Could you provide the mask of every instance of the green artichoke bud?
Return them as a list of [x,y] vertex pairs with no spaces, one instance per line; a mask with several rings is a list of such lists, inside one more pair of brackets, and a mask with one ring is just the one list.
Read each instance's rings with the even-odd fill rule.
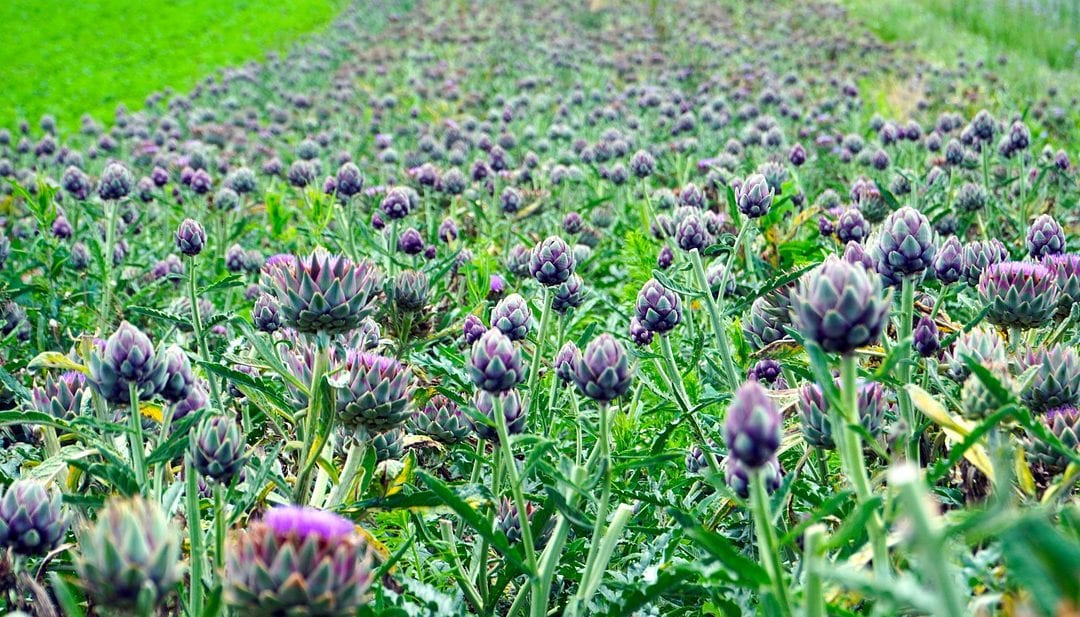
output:
[[1050,347],[1031,351],[1021,360],[1021,368],[1038,367],[1034,375],[1021,395],[1023,399],[1033,411],[1042,412],[1054,408],[1080,405],[1080,357],[1075,348],[1066,345],[1058,344]]
[[[986,386],[981,379],[974,378],[965,381],[961,392],[961,414],[967,419],[974,421],[982,420],[999,409],[1002,404],[995,393]],[[1016,388],[1005,363],[996,362],[985,366],[1007,391],[1011,391]]]
[[409,427],[413,432],[429,436],[436,440],[448,445],[458,444],[466,439],[471,431],[471,426],[458,405],[443,395],[434,395],[422,409],[415,412],[410,418]]
[[979,363],[985,365],[990,363],[1006,361],[1006,355],[1005,342],[997,332],[984,326],[979,326],[966,333],[961,333],[955,341],[951,352],[947,354],[947,362],[950,375],[958,382],[963,382],[971,373],[965,360],[965,356],[971,356]]

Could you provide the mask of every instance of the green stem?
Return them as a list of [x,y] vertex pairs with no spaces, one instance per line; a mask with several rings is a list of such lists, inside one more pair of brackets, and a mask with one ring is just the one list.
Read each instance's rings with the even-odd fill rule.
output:
[[[154,475],[153,493],[156,500],[160,500],[164,490],[164,477],[166,469],[169,465],[169,461],[164,461],[155,466]],[[166,406],[163,412],[163,418],[157,446],[163,445],[168,438],[170,433],[173,414],[173,406]]]
[[215,543],[214,552],[214,567],[217,575],[223,575],[225,563],[224,555],[225,551],[226,529],[227,529],[224,497],[225,487],[221,482],[215,481],[214,488]]
[[[539,559],[538,570],[539,584],[537,589],[538,593],[533,604],[533,614],[537,617],[543,617],[547,616],[550,591],[555,572],[560,560],[564,546],[570,530],[570,524],[567,518],[557,513],[557,521],[552,534]],[[564,488],[562,495],[565,503],[571,504],[573,499],[574,487],[582,484],[586,478],[586,469],[575,464],[571,470],[570,475],[571,482]],[[525,597],[523,591],[518,597]]]
[[99,315],[98,328],[99,333],[104,337],[110,324],[114,265],[113,256],[115,245],[115,239],[119,206],[118,202],[109,200],[106,206],[108,212],[107,216],[106,239],[103,258],[104,271],[102,276],[103,292],[101,311]]
[[[203,591],[202,568],[206,556],[203,547],[203,539],[201,527],[197,476],[189,453],[185,460],[185,474],[186,486],[185,490],[187,523],[189,539],[190,557],[189,614],[194,615],[201,615],[203,611]],[[194,438],[192,434],[192,444]]]
[[[914,280],[909,275],[902,278],[901,289],[901,310],[898,327],[898,344],[900,348],[898,368],[898,376],[901,383],[910,383],[911,365],[910,361],[912,349],[910,338],[912,333],[914,305]],[[918,465],[920,455],[919,444],[918,423],[910,396],[905,388],[901,388],[899,394],[899,406],[901,418],[907,426],[907,431],[904,437],[907,459]]]
[[710,445],[702,426],[690,406],[689,398],[685,391],[674,357],[669,339],[666,335],[660,335],[660,343],[663,356],[669,373],[669,378],[673,384],[676,392],[676,398],[682,408],[683,413],[689,423],[706,459],[709,469],[718,478],[722,472],[715,458],[712,454]]
[[[696,279],[699,287],[704,294],[704,300],[714,333],[721,358],[727,384],[731,389],[739,383],[726,330],[714,296],[709,285],[700,254],[697,250],[693,249],[689,253]],[[724,290],[721,286],[721,296]]]
[[455,576],[467,599],[477,614],[482,613],[484,604],[479,592],[466,575],[464,571],[457,550],[452,524],[443,518],[439,523],[442,539],[447,546],[452,558],[450,564]]
[[533,355],[530,365],[527,386],[527,390],[529,394],[529,411],[538,398],[536,389],[540,366],[543,356],[544,346],[548,332],[554,295],[549,287],[543,286],[543,305],[540,323]]
[[325,505],[326,509],[333,509],[340,505],[348,494],[364,456],[367,444],[366,439],[362,440],[356,437],[350,446],[347,454],[345,464],[338,483],[331,493]]
[[145,467],[145,445],[142,427],[142,418],[139,403],[138,385],[133,381],[129,381],[130,425],[131,433],[129,437],[132,460],[135,477],[141,481],[146,478]]
[[329,361],[328,341],[324,340],[323,335],[317,337],[316,353],[313,364],[311,381],[308,394],[309,402],[304,420],[303,441],[303,446],[299,456],[300,469],[294,491],[294,499],[296,503],[307,503],[304,499],[310,478],[310,473],[317,455],[313,450],[316,437],[319,432],[319,422],[321,414],[321,383],[328,369]]
[[[188,279],[189,289],[189,297],[191,308],[193,330],[200,356],[203,362],[207,363],[211,361],[203,330],[199,308],[196,281],[196,256],[191,256],[188,261],[189,275]],[[218,384],[213,375],[208,375],[211,399],[216,410],[223,410]]]
[[599,469],[601,476],[601,495],[598,502],[591,542],[582,575],[582,582],[579,587],[572,604],[580,607],[588,600],[584,596],[587,592],[585,582],[589,580],[596,565],[596,561],[600,543],[604,533],[611,490],[611,464],[608,421],[608,406],[605,402],[599,404],[597,453]]
[[823,555],[826,529],[820,522],[808,528],[804,535],[804,555],[803,560],[805,573],[804,588],[804,613],[806,617],[826,617],[826,612],[822,576],[825,566]]
[[760,559],[764,561],[772,584],[774,598],[780,608],[780,614],[786,617],[793,614],[788,594],[783,567],[781,563],[778,544],[769,511],[769,499],[765,484],[764,467],[751,471],[751,504],[760,555]]
[[[843,405],[842,412],[834,417],[839,425],[841,457],[860,504],[870,501],[873,497],[863,455],[861,435],[850,427],[859,423],[858,398],[856,379],[857,369],[855,355],[846,354],[841,357],[841,377]],[[871,514],[866,526],[872,547],[875,574],[882,580],[888,580],[891,576],[885,532],[880,513],[876,511]]]
[[522,541],[525,550],[527,563],[530,568],[529,576],[535,580],[536,566],[535,546],[533,542],[531,526],[527,514],[527,505],[522,486],[523,481],[519,474],[510,443],[510,439],[504,409],[504,403],[501,396],[496,395],[492,397],[494,401],[494,413],[499,440],[499,447],[501,448],[512,495],[519,514]]

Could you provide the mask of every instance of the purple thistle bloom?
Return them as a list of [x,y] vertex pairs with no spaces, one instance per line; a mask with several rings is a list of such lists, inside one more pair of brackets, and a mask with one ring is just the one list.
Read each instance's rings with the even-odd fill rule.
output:
[[355,533],[355,525],[347,519],[331,512],[307,506],[297,506],[288,505],[271,508],[265,515],[263,521],[275,534],[283,536],[294,535],[302,539],[313,536],[329,541],[336,540]]

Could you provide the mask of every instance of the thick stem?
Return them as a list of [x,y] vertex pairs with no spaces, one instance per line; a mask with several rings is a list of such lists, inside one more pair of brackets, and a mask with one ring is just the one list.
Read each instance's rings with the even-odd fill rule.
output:
[[[153,494],[156,500],[160,500],[164,490],[164,477],[166,469],[169,465],[169,461],[163,461],[156,466],[154,472]],[[164,443],[168,438],[170,433],[173,414],[173,406],[166,406],[163,412],[163,418],[158,441],[159,446]]]
[[525,550],[527,562],[531,570],[528,575],[535,580],[536,564],[535,546],[533,542],[531,526],[527,514],[527,505],[522,486],[523,481],[519,474],[510,443],[507,421],[505,417],[503,399],[497,395],[492,397],[494,401],[494,413],[499,439],[499,447],[501,448],[511,490],[518,512],[523,543]]
[[608,421],[608,405],[600,402],[598,421],[597,461],[601,474],[601,495],[597,505],[593,531],[588,553],[582,576],[582,582],[572,603],[580,607],[587,600],[584,596],[587,592],[585,581],[589,580],[595,567],[600,543],[604,533],[611,490],[611,465]]
[[475,613],[480,614],[483,610],[484,604],[478,591],[465,573],[456,547],[456,539],[453,532],[453,525],[448,521],[444,519],[439,521],[440,532],[443,540],[451,554],[450,564],[454,574],[468,601],[473,608]]
[[[690,258],[698,285],[704,295],[704,301],[710,320],[721,358],[726,380],[729,387],[734,388],[738,382],[737,375],[726,330],[714,296],[709,285],[699,252],[695,249],[689,252]],[[722,296],[723,287],[720,290]]]
[[825,568],[824,558],[822,554],[826,529],[822,524],[815,524],[808,528],[804,535],[804,555],[803,559],[805,575],[804,586],[804,616],[809,617],[826,617],[826,613],[822,575]]
[[[857,369],[855,355],[846,354],[841,357],[841,376],[843,407],[841,414],[834,416],[840,426],[834,428],[834,435],[838,431],[841,437],[837,444],[841,449],[841,458],[860,504],[865,503],[873,498],[871,487],[864,460],[861,435],[850,427],[859,423],[858,398],[856,379]],[[866,526],[872,547],[875,574],[882,580],[890,578],[890,567],[884,526],[879,512],[875,511],[869,518]]]
[[221,482],[215,481],[214,488],[215,543],[214,550],[214,567],[217,575],[223,575],[225,563],[224,555],[225,551],[225,542],[227,525],[224,499],[225,487]]
[[366,439],[355,437],[347,452],[345,464],[337,484],[331,493],[324,508],[333,509],[342,503],[351,490],[351,486],[356,477],[357,472],[364,457],[367,444]]
[[788,594],[783,567],[781,563],[778,544],[769,511],[769,499],[765,484],[765,470],[762,468],[751,471],[751,505],[760,556],[760,560],[764,561],[772,584],[772,592],[782,615],[789,616],[793,614]]
[[130,416],[130,427],[131,433],[129,437],[133,468],[136,477],[140,482],[146,478],[145,463],[145,445],[142,427],[142,418],[139,403],[138,385],[132,380],[129,384]]
[[[190,256],[188,262],[189,273],[188,282],[189,297],[191,308],[193,330],[200,356],[203,362],[209,363],[211,360],[202,325],[198,301],[196,282],[196,257]],[[213,375],[208,375],[211,399],[216,410],[223,410],[218,384]]]
[[296,484],[294,490],[294,499],[296,503],[307,503],[304,499],[309,483],[311,470],[314,466],[314,461],[317,454],[312,452],[319,429],[319,424],[321,417],[321,383],[329,366],[329,357],[328,342],[320,335],[317,340],[316,353],[313,364],[312,377],[309,389],[309,402],[304,421],[303,446],[299,456],[300,467]]
[[540,366],[543,356],[544,346],[548,332],[554,297],[551,288],[544,286],[542,291],[544,300],[539,328],[533,355],[530,365],[527,386],[529,397],[529,411],[539,397],[536,389]]
[[104,336],[111,320],[111,312],[114,262],[113,255],[115,248],[115,240],[119,203],[115,201],[109,200],[106,206],[108,211],[107,216],[106,238],[103,259],[104,270],[102,275],[103,295],[101,310],[99,315],[98,328],[99,333]]
[[200,518],[199,500],[197,474],[189,454],[185,459],[186,503],[187,526],[189,535],[190,557],[189,610],[191,615],[201,615],[203,611],[203,590],[202,567],[206,557],[203,547],[203,539]]
[[[907,384],[910,380],[912,348],[910,340],[913,326],[914,298],[914,280],[909,276],[905,276],[902,280],[900,323],[898,325],[898,344],[900,348],[898,371],[899,382]],[[900,415],[907,428],[904,438],[906,455],[907,459],[918,465],[919,459],[919,445],[920,437],[917,430],[918,423],[910,396],[905,388],[901,388],[898,394],[899,400]]]

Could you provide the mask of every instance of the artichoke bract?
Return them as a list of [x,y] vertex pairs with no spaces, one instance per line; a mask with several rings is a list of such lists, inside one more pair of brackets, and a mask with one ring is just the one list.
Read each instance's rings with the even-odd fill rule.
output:
[[186,398],[195,383],[195,379],[189,359],[182,349],[175,345],[166,348],[164,353],[165,373],[165,380],[160,392],[161,396],[171,402],[177,402]]
[[[752,470],[736,458],[728,456],[723,462],[725,482],[732,491],[742,499],[749,499]],[[783,470],[777,457],[774,456],[758,469],[765,471],[765,487],[767,492],[771,494],[779,488],[783,477]]]
[[350,521],[332,513],[308,507],[280,506],[268,511],[263,519],[236,533],[227,551],[225,578],[225,601],[243,615],[316,615],[330,617],[352,615],[365,603],[365,596],[374,578],[371,551]]
[[589,342],[574,368],[573,379],[579,391],[590,398],[603,403],[611,401],[625,394],[632,381],[631,367],[625,349],[621,343],[609,334],[605,333]]
[[577,363],[581,356],[581,352],[577,345],[572,341],[567,341],[560,349],[557,354],[554,362],[555,374],[564,384],[569,384],[573,379],[573,373]]
[[420,409],[413,413],[409,421],[409,426],[412,431],[428,436],[447,445],[452,445],[465,441],[472,427],[457,405],[444,395],[435,395]]
[[1080,405],[1080,355],[1073,346],[1057,344],[1052,346],[1030,351],[1021,358],[1021,369],[1025,370],[1031,367],[1037,367],[1032,377],[1021,394],[1022,399],[1034,412],[1044,412],[1052,408]]
[[791,289],[783,286],[755,299],[746,318],[742,324],[743,333],[751,347],[756,350],[761,350],[770,344],[787,336],[785,328],[791,324]]
[[724,426],[724,437],[730,456],[749,469],[755,470],[767,464],[774,456],[779,448],[782,435],[781,427],[782,421],[779,412],[765,390],[757,381],[748,380],[736,391],[728,408]]
[[503,415],[506,421],[508,435],[515,435],[526,431],[528,401],[523,402],[515,389],[502,393],[491,393],[481,390],[476,393],[473,401],[475,409],[490,422],[489,423],[475,422],[470,418],[466,418],[478,436],[482,439],[495,443],[499,442],[498,432],[495,427],[496,421],[495,411],[497,403],[502,405]]
[[467,367],[471,380],[479,389],[489,392],[504,392],[513,388],[525,378],[526,370],[520,350],[515,347],[511,339],[495,327],[487,331],[473,344]]
[[336,404],[340,420],[347,426],[353,428],[364,428],[372,432],[383,432],[399,426],[405,422],[411,411],[409,407],[412,377],[411,370],[396,359],[373,353],[350,350],[346,355],[344,371],[330,382],[336,389]]
[[988,241],[973,241],[965,245],[963,259],[963,278],[970,286],[977,286],[984,270],[991,265],[999,263],[1008,259],[1008,250],[998,239],[994,238]]
[[583,279],[574,272],[565,282],[554,288],[552,303],[552,309],[557,313],[561,315],[566,313],[571,309],[575,309],[581,306],[586,298],[586,292]]
[[406,270],[401,272],[395,277],[393,287],[393,300],[395,309],[401,312],[414,312],[421,311],[427,304],[430,292],[430,283],[427,275],[422,272],[413,270]]
[[1040,264],[1021,262],[1002,262],[988,267],[981,275],[977,291],[983,304],[989,307],[986,318],[991,323],[1002,327],[1026,329],[1039,327],[1051,319],[1057,310],[1059,294],[1055,277],[1048,268]]
[[[1080,446],[1080,409],[1072,405],[1047,410],[1038,420],[1066,447],[1077,453]],[[1045,465],[1055,474],[1065,470],[1071,459],[1055,447],[1033,435],[1029,435],[1025,442],[1025,449],[1032,459]]]
[[[809,445],[828,450],[836,448],[827,400],[821,387],[816,384],[808,384],[800,388],[796,408],[800,424],[800,428],[805,440]],[[889,406],[883,386],[875,382],[861,381],[857,387],[857,401],[860,424],[872,436],[876,438],[882,431],[882,423]]]
[[1063,318],[1069,315],[1074,304],[1080,300],[1080,254],[1065,254],[1063,255],[1049,255],[1042,262],[1053,272],[1059,291],[1059,299],[1056,314],[1057,318]]
[[926,217],[915,209],[905,206],[888,215],[883,223],[873,255],[875,266],[881,274],[887,274],[892,278],[915,277],[920,276],[931,264],[936,251],[932,226]]
[[69,524],[69,520],[62,508],[60,492],[49,492],[42,483],[31,480],[18,480],[8,486],[0,500],[0,547],[9,548],[16,554],[28,556],[44,555],[58,546],[66,534]]
[[37,411],[48,414],[61,419],[69,420],[80,414],[84,398],[88,397],[85,374],[77,371],[66,371],[55,378],[51,375],[47,375],[44,384],[31,389],[31,395],[33,406]]
[[103,398],[112,403],[126,404],[130,402],[129,385],[135,383],[140,399],[148,399],[158,393],[165,384],[166,374],[166,363],[161,352],[155,350],[148,336],[125,320],[107,340],[103,349],[96,348],[91,352],[89,364],[89,383]]
[[941,245],[932,262],[932,267],[935,278],[943,284],[948,285],[959,281],[963,273],[963,247],[956,236],[951,236]]
[[521,295],[514,293],[502,299],[492,310],[490,318],[492,327],[496,328],[513,341],[523,340],[527,337],[532,319],[532,315],[527,303]]
[[156,503],[138,497],[131,499],[111,499],[98,514],[96,521],[79,532],[79,551],[74,561],[82,585],[98,605],[118,612],[138,610],[141,614],[150,614],[153,607],[160,605],[182,578],[180,559],[181,540],[178,528]]
[[846,354],[877,341],[887,322],[889,303],[882,293],[880,280],[858,265],[853,265],[831,255],[823,264],[803,277],[792,299],[792,312],[794,325],[805,338],[818,344],[826,351]]
[[575,261],[573,252],[564,240],[556,236],[549,236],[534,247],[528,258],[528,273],[542,285],[549,286],[555,286],[565,282],[574,271],[575,267]]
[[374,263],[366,259],[355,262],[344,256],[333,256],[323,250],[317,250],[308,257],[274,262],[268,261],[263,270],[262,288],[279,302],[283,322],[301,333],[319,333],[336,334],[354,329],[372,310],[372,300],[381,287],[382,274]]
[[1066,241],[1065,234],[1060,224],[1049,214],[1043,214],[1036,218],[1029,227],[1025,240],[1025,245],[1030,256],[1037,259],[1050,255],[1064,254],[1066,247]]
[[204,476],[227,485],[243,469],[246,459],[244,452],[244,439],[236,422],[230,418],[222,416],[213,416],[206,419],[199,427],[195,436],[192,458],[195,469]]
[[997,332],[984,326],[979,326],[967,332],[962,332],[955,341],[952,350],[946,357],[950,375],[954,380],[963,381],[971,374],[965,359],[966,356],[972,356],[974,360],[981,364],[987,364],[993,362],[1004,362],[1006,358],[1005,342]]
[[639,292],[635,306],[635,314],[640,323],[649,331],[660,334],[666,334],[681,322],[681,307],[678,295],[665,287],[654,279],[649,279]]

